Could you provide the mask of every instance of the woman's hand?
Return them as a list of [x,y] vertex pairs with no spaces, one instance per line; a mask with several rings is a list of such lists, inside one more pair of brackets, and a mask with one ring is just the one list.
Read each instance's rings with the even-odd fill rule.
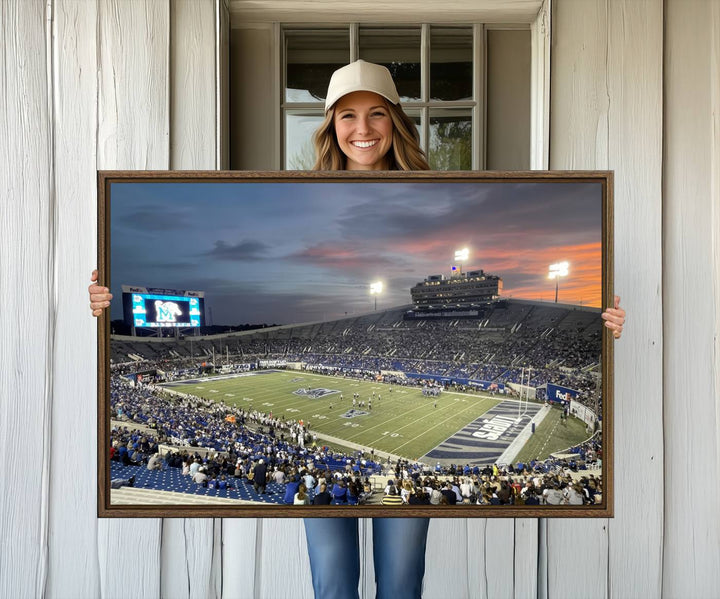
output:
[[624,309],[620,308],[620,296],[614,296],[614,307],[606,309],[602,314],[602,318],[605,320],[604,325],[611,330],[615,339],[620,339],[622,332],[626,314]]
[[110,306],[110,300],[112,299],[112,295],[107,287],[103,287],[97,284],[98,276],[98,270],[93,270],[91,277],[92,284],[88,288],[90,303],[90,307],[92,311],[92,315],[96,317],[102,314],[103,310]]

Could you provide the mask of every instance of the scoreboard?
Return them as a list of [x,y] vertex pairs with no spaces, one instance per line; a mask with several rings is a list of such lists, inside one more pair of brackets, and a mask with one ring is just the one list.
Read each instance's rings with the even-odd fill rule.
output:
[[205,325],[204,310],[204,292],[122,285],[124,321],[129,325],[138,328],[180,327],[184,328],[199,327]]

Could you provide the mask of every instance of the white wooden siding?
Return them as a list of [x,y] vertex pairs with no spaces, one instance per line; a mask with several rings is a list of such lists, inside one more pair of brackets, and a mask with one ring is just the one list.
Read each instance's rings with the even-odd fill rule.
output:
[[[647,497],[645,490],[663,487],[662,338],[662,230],[661,223],[663,5],[662,1],[554,2],[551,101],[551,168],[608,168],[615,171],[615,288],[631,318],[621,342],[615,344],[615,519],[600,521],[549,521],[547,534],[549,569],[548,597],[576,597],[579,588],[585,597],[658,597],[661,593],[660,565],[663,543],[663,498],[657,494],[654,501],[633,501],[631,489]],[[563,566],[563,556],[580,556],[585,567],[574,569]],[[586,567],[596,563],[600,568]]]
[[[83,478],[89,474],[92,466],[88,451],[97,446],[96,381],[92,374],[96,369],[96,322],[87,322],[89,274],[96,265],[96,191],[98,100],[98,60],[96,27],[99,7],[78,2],[60,2],[53,6],[53,38],[54,78],[52,82],[54,103],[54,180],[56,201],[55,276],[54,301],[44,309],[54,312],[56,323],[52,378],[52,425],[50,473],[50,497],[62,497],[59,501],[52,500],[49,510],[48,573],[46,596],[52,599],[101,596],[98,545],[96,484],[79,484],[78,474]],[[28,30],[18,36],[31,35]]]
[[717,352],[720,303],[717,293],[719,277],[718,229],[720,128],[718,124],[720,87],[718,64],[720,41],[720,8],[717,2],[688,1],[667,4],[666,61],[664,188],[664,249],[665,277],[663,283],[665,354],[664,440],[665,444],[665,539],[663,556],[663,589],[667,596],[717,597],[720,586],[720,445],[720,388],[718,384],[720,357]]
[[53,234],[55,210],[55,196],[52,184],[52,115],[50,111],[49,71],[44,1],[1,3],[0,7],[2,80],[0,84],[0,182],[0,328],[9,338],[0,343],[0,452],[3,457],[4,472],[0,506],[0,596],[35,597],[43,591],[47,574],[48,511],[51,499],[49,492],[49,463],[51,447],[50,420],[53,374],[54,312],[48,309],[54,300],[54,269]]
[[[87,314],[86,279],[96,262],[95,173],[96,168],[215,168],[223,157],[225,117],[218,78],[224,46],[217,41],[228,21],[226,0],[9,0],[0,3],[0,127],[0,328],[0,455],[5,466],[0,504],[0,597],[294,598],[312,597],[302,521],[274,519],[148,519],[98,520],[95,515],[96,390],[95,321]],[[553,0],[552,17],[550,168],[609,168],[615,170],[615,286],[631,316],[615,355],[615,518],[604,520],[433,520],[429,531],[425,597],[714,597],[720,581],[720,295],[720,3],[701,0]],[[373,596],[371,534],[367,520],[360,530],[367,562],[360,582],[365,596]]]
[[[168,2],[124,2],[120,0],[103,0],[98,3],[98,113],[97,140],[88,139],[87,143],[97,143],[97,169],[169,169],[169,57],[170,7]],[[102,597],[132,597],[149,599],[160,596],[162,576],[161,550],[163,545],[162,521],[158,519],[101,519],[98,524],[98,551]],[[126,572],[134,572],[129,578]]]

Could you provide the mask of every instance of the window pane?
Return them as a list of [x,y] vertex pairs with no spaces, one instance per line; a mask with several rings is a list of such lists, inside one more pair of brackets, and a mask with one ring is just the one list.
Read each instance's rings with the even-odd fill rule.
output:
[[442,101],[472,100],[473,94],[473,37],[471,28],[439,28],[431,27],[430,54],[430,100]]
[[430,137],[428,156],[430,166],[434,170],[470,170],[472,166],[472,135],[471,112],[466,109],[457,110],[449,109],[436,109],[430,111],[430,119],[429,123]]
[[507,31],[499,30],[490,30],[487,37],[487,102],[486,167],[491,170],[519,170],[528,169],[530,164],[531,128],[530,98],[531,94],[531,32],[524,30]]
[[288,31],[285,36],[286,50],[286,88],[284,97],[286,102],[305,102],[324,101],[332,72],[350,61],[349,29],[339,30],[305,31]]
[[285,124],[285,170],[311,170],[315,161],[315,154],[312,139],[312,135],[322,122],[324,115],[321,113],[303,112],[286,113]]
[[421,115],[419,109],[411,109],[404,108],[404,111],[410,118],[414,123],[418,133],[420,140],[420,144],[421,148],[425,148],[425,141],[423,138],[423,132],[421,124]]
[[386,66],[390,71],[395,82],[402,102],[421,100],[421,53],[420,49],[421,31],[419,27],[411,28],[385,29],[359,28],[359,57],[364,60]]

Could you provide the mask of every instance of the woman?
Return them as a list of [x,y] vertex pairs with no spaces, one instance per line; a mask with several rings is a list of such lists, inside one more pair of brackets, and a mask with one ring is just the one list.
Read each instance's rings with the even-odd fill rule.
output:
[[307,493],[307,488],[305,483],[300,483],[298,487],[297,493],[295,493],[293,503],[295,505],[310,505],[310,499]]
[[[400,107],[399,96],[389,71],[384,67],[359,60],[339,69],[331,77],[325,104],[325,119],[313,137],[316,153],[315,170],[428,170],[429,166],[419,145],[419,139],[415,125]],[[374,564],[378,598],[420,598],[425,562],[425,550],[429,518],[374,518],[373,523]],[[326,518],[322,519],[306,519],[305,523],[315,596],[337,599],[357,599],[360,568],[358,522],[357,518]],[[89,286],[92,314],[98,316],[109,304],[112,297],[108,289],[94,283]],[[619,308],[617,296],[615,306],[603,313],[605,324],[617,339],[622,331],[625,313]],[[402,551],[396,549],[398,539],[402,539]],[[93,271],[92,282],[97,281],[97,271]]]

